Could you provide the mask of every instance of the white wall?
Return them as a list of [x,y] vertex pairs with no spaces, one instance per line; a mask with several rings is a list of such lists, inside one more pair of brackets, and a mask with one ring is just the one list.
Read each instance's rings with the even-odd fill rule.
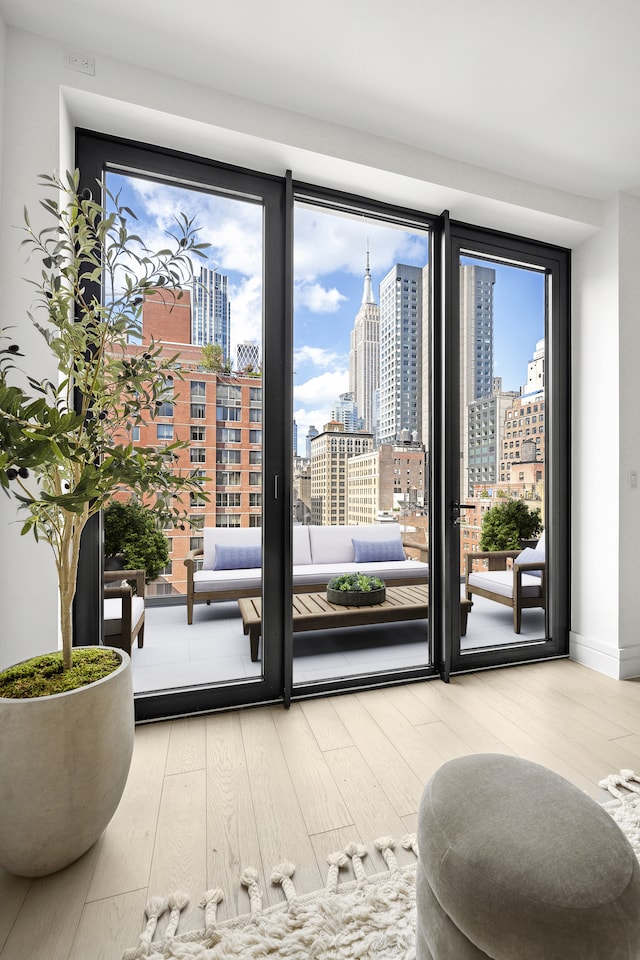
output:
[[[619,658],[619,628],[632,620],[626,604],[619,603],[618,570],[622,570],[626,589],[628,567],[636,560],[619,526],[619,357],[631,343],[633,290],[630,282],[618,299],[618,245],[635,243],[631,204],[607,210],[598,202],[447,160],[391,140],[279,110],[101,57],[96,58],[95,77],[65,69],[61,45],[10,28],[6,35],[5,110],[0,136],[4,145],[0,207],[0,287],[3,291],[3,316],[20,325],[19,341],[27,351],[30,373],[52,375],[43,346],[24,318],[30,300],[28,287],[17,280],[27,271],[12,224],[20,224],[23,203],[36,210],[36,174],[70,166],[73,123],[110,133],[156,143],[280,174],[290,167],[296,177],[435,212],[448,208],[453,217],[577,248],[575,294],[577,320],[574,352],[576,461],[574,467],[575,527],[581,531],[592,518],[591,506],[604,490],[612,509],[596,523],[595,537],[576,534],[574,647],[591,649],[600,656],[597,667],[615,672]],[[0,642],[0,665],[50,646],[56,611],[54,572],[45,549],[19,537],[15,529],[5,532],[12,512],[0,497],[0,521],[5,547],[0,553],[0,585],[4,625]],[[614,558],[603,576],[600,544],[614,548]],[[637,463],[639,444],[637,436],[624,452],[630,463]],[[598,555],[581,556],[596,540]],[[605,346],[601,341],[603,319],[609,335]],[[597,447],[593,447],[595,422],[598,426]],[[618,344],[618,328],[626,343]]]

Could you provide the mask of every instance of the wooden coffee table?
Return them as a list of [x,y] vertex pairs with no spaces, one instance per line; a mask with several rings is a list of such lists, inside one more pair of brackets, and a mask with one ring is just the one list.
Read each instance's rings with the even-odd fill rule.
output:
[[[306,593],[294,594],[292,598],[293,614],[293,633],[377,623],[386,623],[428,618],[429,589],[427,583],[400,587],[387,587],[385,603],[370,606],[352,607],[333,604],[328,601],[325,593]],[[243,622],[243,631],[250,639],[251,661],[257,662],[259,639],[262,631],[261,614],[261,598],[239,598],[238,603]],[[462,598],[461,603],[461,635],[466,635],[468,613],[472,605],[472,601]]]

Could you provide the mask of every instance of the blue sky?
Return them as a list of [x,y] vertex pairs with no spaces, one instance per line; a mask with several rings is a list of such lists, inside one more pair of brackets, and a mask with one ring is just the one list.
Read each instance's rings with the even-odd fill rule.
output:
[[[374,297],[379,302],[379,283],[396,262],[422,266],[428,261],[428,236],[360,216],[342,215],[298,204],[294,216],[294,416],[298,425],[298,447],[302,454],[308,425],[313,424],[319,429],[329,418],[334,400],[348,389],[349,339],[362,297],[367,252],[369,248]],[[259,204],[110,174],[108,182],[111,190],[121,189],[121,202],[135,210],[140,222],[135,227],[153,249],[164,245],[176,210],[195,217],[201,228],[200,239],[212,244],[208,264],[228,276],[231,305],[231,352],[234,357],[238,341],[262,339],[262,213]],[[544,280],[542,274],[492,263],[497,273],[494,294],[494,375],[502,376],[504,390],[516,390],[526,381],[528,361],[532,358],[536,342],[544,336]]]

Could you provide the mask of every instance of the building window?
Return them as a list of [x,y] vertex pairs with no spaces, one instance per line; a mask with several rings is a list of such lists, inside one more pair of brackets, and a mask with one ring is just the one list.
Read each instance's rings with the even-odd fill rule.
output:
[[252,465],[262,465],[262,450],[251,450],[249,453],[249,463]]
[[261,408],[251,408],[249,411],[249,418],[250,422],[261,422],[262,418],[262,413]]
[[206,462],[206,448],[194,448],[190,450],[190,463],[202,463]]
[[236,449],[219,449],[216,454],[217,462],[225,464],[241,464],[241,451]]
[[132,442],[140,442],[140,426],[132,426],[131,436]]
[[203,426],[190,426],[190,437],[191,441],[204,441],[205,439],[206,428]]
[[206,408],[205,404],[195,403],[191,403],[190,408],[190,415],[191,419],[206,419]]
[[261,524],[262,516],[253,515],[249,517],[249,527],[254,528],[260,528]]
[[241,443],[241,430],[238,428],[217,428],[216,437],[218,443]]
[[241,507],[241,493],[216,493],[216,509],[222,509],[236,507]]
[[157,424],[157,440],[167,440],[169,441],[173,439],[174,429],[172,424]]
[[219,421],[238,421],[242,419],[241,414],[241,410],[240,408],[224,406],[216,406],[216,419]]
[[191,401],[202,399],[202,400],[206,399],[206,383],[203,381],[192,380],[190,386],[190,395]]
[[262,430],[251,429],[249,432],[249,442],[253,444],[262,444]]
[[238,471],[216,471],[216,485],[223,486],[240,485],[241,481],[241,473]]
[[262,493],[249,493],[249,507],[262,507]]
[[202,494],[195,492],[190,492],[190,507],[195,508],[204,507],[208,504],[206,500]]
[[218,514],[216,517],[216,527],[240,527],[240,516],[237,514]]
[[256,485],[261,485],[262,477],[261,473],[253,472],[249,472],[249,485],[253,486]]
[[203,550],[203,537],[199,536],[191,536],[190,539],[190,550]]

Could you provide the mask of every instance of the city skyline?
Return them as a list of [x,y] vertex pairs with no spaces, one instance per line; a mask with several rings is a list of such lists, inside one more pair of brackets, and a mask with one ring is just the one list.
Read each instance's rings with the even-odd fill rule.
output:
[[[374,298],[380,302],[380,281],[398,263],[422,267],[429,261],[428,234],[361,216],[345,215],[297,203],[294,211],[294,413],[301,444],[311,424],[320,429],[330,418],[331,410],[340,394],[349,392],[349,350],[351,333],[361,304],[368,249]],[[177,211],[182,211],[200,225],[200,239],[211,244],[207,266],[227,276],[231,308],[230,355],[235,358],[239,342],[262,341],[262,208],[257,203],[112,173],[107,174],[111,191],[121,190],[121,202],[134,209],[138,218],[136,229],[149,245],[161,245]],[[504,390],[519,390],[527,379],[527,364],[544,332],[544,276],[537,272],[466,256],[462,262],[487,264],[496,270],[494,317],[494,375],[502,377]]]

